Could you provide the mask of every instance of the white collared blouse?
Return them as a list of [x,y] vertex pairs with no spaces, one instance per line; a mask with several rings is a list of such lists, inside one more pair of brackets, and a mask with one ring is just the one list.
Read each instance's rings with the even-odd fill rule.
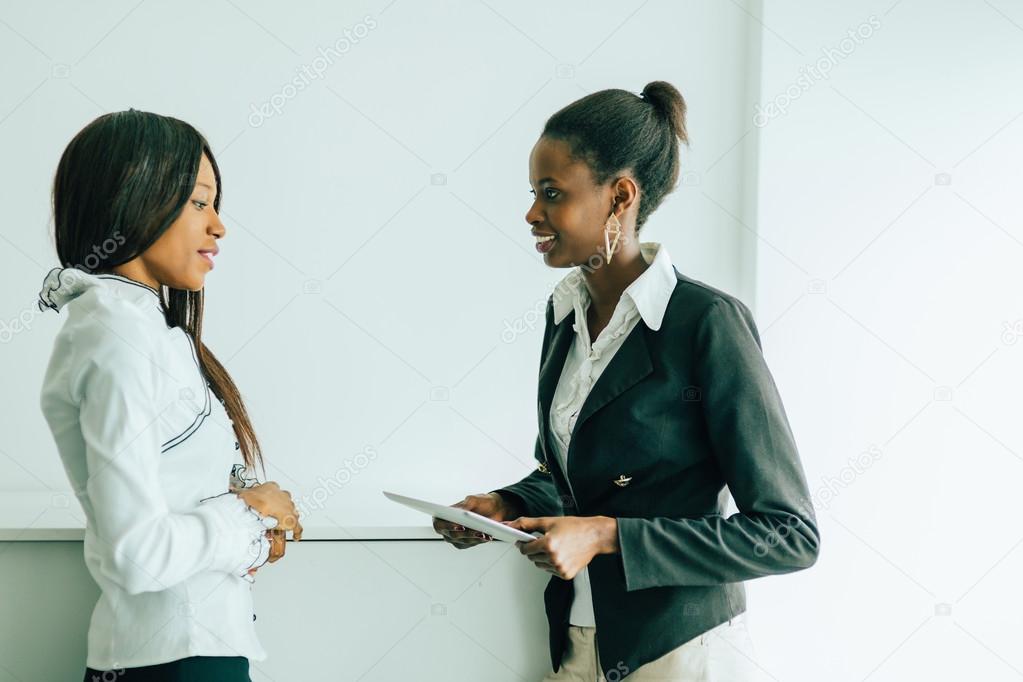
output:
[[55,268],[45,277],[39,307],[69,312],[57,336],[41,390],[40,403],[70,482],[85,513],[84,561],[101,590],[89,627],[87,666],[104,670],[152,665],[194,656],[243,656],[255,661],[266,657],[255,632],[249,568],[265,562],[269,548],[262,519],[228,488],[230,482],[241,483],[241,455],[225,408],[214,396],[201,371],[192,337],[181,328],[167,326],[159,291],[113,273],[96,275],[72,268]]
[[[623,293],[608,323],[591,345],[586,313],[591,302],[580,268],[576,268],[557,285],[553,293],[554,321],[558,325],[574,309],[575,315],[573,329],[576,333],[566,358],[552,402],[550,416],[556,454],[564,471],[568,472],[567,455],[575,424],[586,398],[629,334],[641,320],[652,330],[659,330],[677,280],[668,250],[657,242],[640,243],[641,254],[649,266]],[[583,568],[573,579],[574,597],[569,616],[570,625],[595,627],[588,568]]]

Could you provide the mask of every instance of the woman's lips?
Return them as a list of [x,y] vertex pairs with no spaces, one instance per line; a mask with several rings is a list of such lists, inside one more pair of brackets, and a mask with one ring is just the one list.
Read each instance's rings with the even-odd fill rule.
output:
[[557,240],[556,235],[541,235],[536,237],[536,250],[540,253],[544,254],[549,252],[554,246]]
[[206,261],[212,270],[215,266],[213,258],[213,252],[205,251],[198,251],[199,255]]

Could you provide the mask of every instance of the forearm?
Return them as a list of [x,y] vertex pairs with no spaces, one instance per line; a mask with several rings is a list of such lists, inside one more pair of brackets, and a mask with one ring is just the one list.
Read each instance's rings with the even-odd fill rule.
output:
[[103,570],[107,577],[131,594],[168,589],[200,572],[215,571],[241,575],[247,567],[257,564],[264,549],[264,527],[257,515],[247,511],[245,505],[233,494],[198,505],[193,513],[175,514],[140,503],[126,507],[123,513],[105,508],[97,513],[97,525],[92,528],[91,539],[94,548],[105,558]]
[[512,520],[526,515],[526,509],[522,498],[506,489],[498,491],[494,491],[490,494],[497,496],[501,501],[501,505],[504,511],[503,515],[505,520]]
[[492,492],[500,494],[503,500],[507,500],[517,514],[508,518],[516,518],[516,516],[557,516],[562,514],[561,504],[554,484],[550,475],[535,470],[518,482]]
[[684,519],[654,518],[622,518],[618,520],[618,536],[627,590],[664,586],[703,586],[743,581],[769,575],[783,574],[806,568],[816,561],[819,539],[815,522],[793,514],[735,514],[730,517],[714,516]]

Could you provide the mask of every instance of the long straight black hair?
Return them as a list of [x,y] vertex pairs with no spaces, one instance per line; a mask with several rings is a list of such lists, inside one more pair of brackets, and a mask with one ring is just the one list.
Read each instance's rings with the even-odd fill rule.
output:
[[[176,220],[192,194],[203,154],[213,166],[217,188],[214,207],[218,212],[223,197],[220,170],[207,141],[192,125],[175,118],[132,109],[102,115],[83,128],[67,146],[57,167],[52,194],[56,249],[61,265],[93,273],[106,273],[146,251]],[[224,367],[201,340],[204,290],[194,292],[162,286],[159,293],[167,324],[184,330],[193,339],[204,377],[234,423],[234,430],[246,465],[263,464],[260,446],[238,389]]]

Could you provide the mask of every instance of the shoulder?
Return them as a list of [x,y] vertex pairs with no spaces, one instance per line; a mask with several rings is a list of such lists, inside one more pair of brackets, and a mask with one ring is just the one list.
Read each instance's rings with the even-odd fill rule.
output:
[[160,341],[161,329],[134,304],[100,289],[91,289],[67,305],[69,316],[62,332],[70,335],[72,341],[77,345],[93,348],[97,350],[118,349],[123,350],[124,345],[149,346]]
[[677,273],[678,281],[670,299],[665,322],[677,327],[682,326],[693,329],[708,324],[720,324],[724,322],[742,323],[753,328],[754,324],[753,314],[747,305],[734,295],[683,274]]
[[170,352],[168,330],[160,321],[148,316],[133,303],[99,289],[91,289],[68,304],[68,318],[59,334],[58,343],[68,351],[66,359],[71,375],[80,377],[89,369],[105,375],[133,374],[139,377],[155,377],[153,369]]

